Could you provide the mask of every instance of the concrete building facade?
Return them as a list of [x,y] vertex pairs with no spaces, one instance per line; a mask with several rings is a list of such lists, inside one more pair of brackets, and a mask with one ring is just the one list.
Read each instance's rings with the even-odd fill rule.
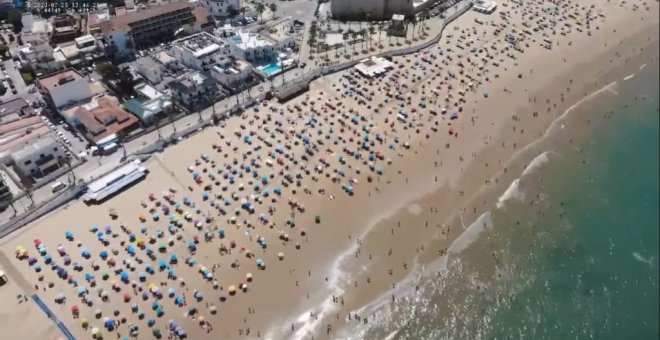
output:
[[198,71],[207,70],[212,66],[225,59],[231,54],[231,47],[227,42],[206,32],[202,32],[174,41],[172,45],[172,52],[176,58],[184,65]]
[[389,20],[395,14],[402,14],[407,17],[413,16],[417,13],[427,8],[432,4],[440,0],[345,0],[331,0],[331,10],[333,18],[340,20]]
[[209,105],[213,102],[218,92],[218,88],[215,81],[210,74],[209,72],[200,71],[185,74],[168,84],[174,100],[184,106],[190,109],[195,109]]
[[87,80],[74,70],[67,70],[39,78],[36,83],[36,86],[42,95],[45,101],[51,105],[56,110],[68,105],[91,98],[93,95],[90,85]]

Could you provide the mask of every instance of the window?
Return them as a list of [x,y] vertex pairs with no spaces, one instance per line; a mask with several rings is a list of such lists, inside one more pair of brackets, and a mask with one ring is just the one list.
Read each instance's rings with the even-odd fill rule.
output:
[[32,163],[32,161],[30,160],[26,161],[25,160],[24,165],[26,165],[26,166]]

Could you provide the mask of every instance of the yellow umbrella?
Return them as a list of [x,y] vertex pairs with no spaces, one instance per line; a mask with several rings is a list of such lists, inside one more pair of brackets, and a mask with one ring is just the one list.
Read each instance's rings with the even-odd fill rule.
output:
[[149,283],[147,287],[148,287],[149,291],[150,290],[153,288],[157,287],[156,284],[152,283]]
[[232,285],[228,287],[228,293],[232,295],[236,293],[236,286]]
[[89,323],[87,319],[86,318],[82,318],[81,320],[81,324],[83,328],[84,328],[88,327]]

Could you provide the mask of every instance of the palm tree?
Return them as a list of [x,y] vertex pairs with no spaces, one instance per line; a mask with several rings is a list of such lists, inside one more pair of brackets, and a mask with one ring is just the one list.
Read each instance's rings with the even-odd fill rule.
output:
[[350,34],[348,32],[344,32],[343,34],[342,32],[342,36],[344,44],[344,54],[346,54],[347,50],[348,39],[349,39]]
[[378,42],[379,48],[382,48],[381,37],[383,29],[383,25],[381,24],[377,26],[378,28],[378,33],[379,31],[378,38]]
[[351,36],[351,42],[353,47],[353,51],[355,54],[355,46],[356,44],[354,42],[357,37],[358,33],[354,31],[349,31],[349,32]]
[[256,4],[256,10],[258,14],[259,20],[260,22],[261,20],[262,13],[265,11],[265,5],[261,2],[260,2]]
[[376,29],[374,26],[375,25],[370,25],[368,29],[369,35],[369,45],[370,49],[373,49],[372,42],[372,38],[375,33]]
[[365,50],[364,45],[366,41],[366,36],[367,30],[365,29],[361,29],[359,33],[361,34],[362,38],[361,47],[362,45],[362,50]]

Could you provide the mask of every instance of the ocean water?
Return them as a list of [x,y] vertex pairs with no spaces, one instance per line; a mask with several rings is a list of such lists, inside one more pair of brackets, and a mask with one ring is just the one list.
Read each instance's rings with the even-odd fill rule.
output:
[[617,81],[577,106],[554,124],[545,139],[530,148],[526,167],[502,189],[500,198],[489,212],[484,213],[450,249],[448,256],[417,270],[397,286],[397,300],[393,303],[388,295],[362,308],[358,313],[369,317],[369,323],[345,329],[342,337],[368,339],[659,339],[659,213],[660,133],[657,68],[649,67],[632,78]]

